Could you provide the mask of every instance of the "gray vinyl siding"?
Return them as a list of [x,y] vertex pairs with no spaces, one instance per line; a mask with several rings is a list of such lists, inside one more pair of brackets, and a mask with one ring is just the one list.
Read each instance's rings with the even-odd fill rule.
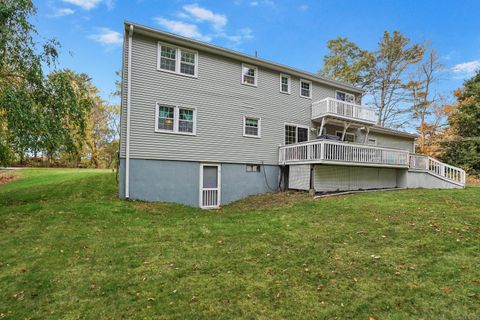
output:
[[[300,97],[300,78],[291,75],[291,95],[279,92],[279,72],[258,66],[258,87],[253,87],[241,84],[241,71],[242,61],[232,59],[206,52],[198,51],[198,79],[157,70],[158,48],[158,40],[134,33],[132,46],[130,157],[135,159],[154,159],[230,163],[253,163],[278,164],[278,146],[284,144],[284,123],[290,123],[312,127],[311,116],[311,102],[328,97],[335,97],[335,87],[320,83],[313,83],[312,99]],[[157,103],[196,108],[197,115],[196,136],[155,132],[155,109]],[[121,125],[121,158],[125,157],[128,43],[128,35],[124,44]],[[261,138],[243,137],[243,120],[244,116],[261,117]],[[378,137],[379,144],[405,148],[407,144],[399,137]],[[314,133],[309,134],[314,139]]]
[[[157,40],[134,35],[132,49],[131,123],[130,134],[130,154],[131,158],[152,159],[163,159],[193,161],[208,161],[232,163],[255,163],[278,164],[278,145],[284,144],[284,123],[292,123],[311,126],[311,102],[325,98],[334,96],[335,88],[313,83],[313,99],[302,98],[299,94],[299,78],[291,77],[291,95],[279,92],[279,73],[258,66],[258,88],[241,84],[241,62],[208,53],[198,52],[198,79],[164,72],[157,70]],[[192,136],[155,132],[155,107],[156,103],[195,107],[197,111],[196,136]],[[243,116],[252,116],[261,118],[261,138],[243,137]],[[125,89],[122,114],[122,136],[125,136],[126,106],[126,81],[124,81]],[[121,156],[125,157],[125,144],[122,140]],[[124,58],[124,70],[128,68]]]

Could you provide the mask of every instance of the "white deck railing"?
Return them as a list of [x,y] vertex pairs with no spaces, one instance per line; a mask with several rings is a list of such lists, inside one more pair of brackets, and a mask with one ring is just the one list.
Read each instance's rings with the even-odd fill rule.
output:
[[327,115],[331,115],[338,116],[343,118],[354,119],[375,123],[376,121],[376,116],[374,110],[363,106],[331,98],[325,98],[325,99],[318,101],[312,103],[312,119],[316,119]]
[[394,149],[379,147],[324,140],[320,140],[311,142],[295,144],[280,147],[279,152],[279,164],[286,164],[313,163],[332,163],[343,164],[354,163],[360,165],[394,167],[403,167],[408,168],[409,164],[409,152],[405,150]]
[[416,155],[412,154],[410,157],[410,168],[413,170],[429,171],[428,172],[445,179],[465,186],[466,179],[466,175],[465,171],[461,169],[441,162],[433,158],[426,156],[420,155]]

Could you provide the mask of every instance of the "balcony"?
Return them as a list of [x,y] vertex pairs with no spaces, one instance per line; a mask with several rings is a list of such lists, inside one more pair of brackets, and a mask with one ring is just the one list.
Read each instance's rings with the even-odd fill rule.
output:
[[324,140],[317,140],[317,141],[294,144],[280,147],[279,152],[279,165],[306,164],[327,164],[348,165],[361,166],[382,167],[409,168],[409,150],[392,149],[388,148]]
[[320,119],[328,116],[344,120],[354,121],[369,124],[374,124],[376,121],[376,116],[374,110],[363,106],[331,98],[325,98],[325,99],[318,101],[312,103],[312,120]]

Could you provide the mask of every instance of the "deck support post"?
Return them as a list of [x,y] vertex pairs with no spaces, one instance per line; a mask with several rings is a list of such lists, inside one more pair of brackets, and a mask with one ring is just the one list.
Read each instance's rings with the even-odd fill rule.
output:
[[327,124],[328,120],[323,117],[322,119],[320,128],[318,134],[317,132],[317,136],[318,136],[322,135],[323,129],[326,124]]
[[343,121],[344,127],[342,135],[342,139],[340,140],[344,141],[347,129],[348,129],[351,124],[352,123],[344,122]]
[[366,126],[365,130],[366,130],[365,138],[364,140],[364,144],[367,144],[368,140],[369,133],[370,129],[370,127]]

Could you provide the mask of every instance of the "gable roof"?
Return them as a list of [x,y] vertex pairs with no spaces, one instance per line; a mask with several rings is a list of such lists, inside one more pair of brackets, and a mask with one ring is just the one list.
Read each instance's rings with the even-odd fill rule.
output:
[[339,81],[320,76],[313,73],[288,66],[242,53],[210,44],[156,29],[128,21],[124,21],[125,30],[128,31],[131,25],[133,28],[133,33],[141,34],[147,36],[160,40],[173,42],[174,44],[212,53],[222,56],[242,61],[242,62],[254,64],[258,66],[262,66],[269,69],[297,76],[304,79],[346,90],[360,94],[364,94],[364,90],[355,86]]

